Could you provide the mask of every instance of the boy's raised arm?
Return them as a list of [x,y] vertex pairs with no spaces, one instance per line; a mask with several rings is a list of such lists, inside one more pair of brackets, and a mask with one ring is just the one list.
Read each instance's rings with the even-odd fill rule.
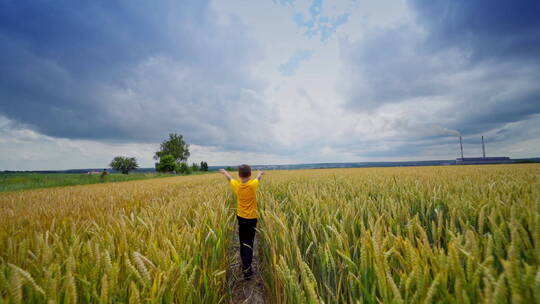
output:
[[227,171],[223,169],[219,169],[219,172],[225,176],[229,181],[233,179],[233,178]]
[[257,179],[260,181],[262,177],[263,174],[264,176],[265,172],[263,171],[259,171],[256,178]]

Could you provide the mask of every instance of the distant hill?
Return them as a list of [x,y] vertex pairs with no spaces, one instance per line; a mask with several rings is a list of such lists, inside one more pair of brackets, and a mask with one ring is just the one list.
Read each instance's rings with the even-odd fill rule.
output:
[[[453,165],[457,164],[455,160],[430,160],[428,161],[413,161],[391,162],[357,162],[335,163],[321,163],[299,164],[269,165],[252,165],[253,170],[286,170],[309,169],[342,168],[357,168],[380,167],[399,167],[422,166],[430,166]],[[66,173],[83,174],[89,171],[100,171],[105,168],[87,168],[85,169],[51,170],[12,171],[8,170],[0,171],[3,173]],[[540,163],[540,157],[533,158],[512,159],[512,163]],[[155,172],[155,168],[140,168],[133,171],[135,173],[150,173]],[[234,168],[235,166],[209,166],[209,171],[230,167]],[[106,169],[110,172],[116,172],[115,170]]]
[[[104,169],[108,169],[106,170],[110,173],[120,173],[119,171],[113,170],[109,168],[84,168],[86,169],[77,169],[55,170],[30,170],[18,171],[8,170],[0,171],[0,173],[67,173],[80,174],[84,174],[90,171],[101,171]],[[130,172],[141,173],[150,173],[155,172],[155,168],[139,168]]]

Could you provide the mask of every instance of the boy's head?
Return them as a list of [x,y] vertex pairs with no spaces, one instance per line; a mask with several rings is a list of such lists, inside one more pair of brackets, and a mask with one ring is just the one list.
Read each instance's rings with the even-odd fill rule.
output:
[[251,168],[250,166],[246,164],[243,164],[238,167],[238,174],[240,178],[247,178],[251,176]]

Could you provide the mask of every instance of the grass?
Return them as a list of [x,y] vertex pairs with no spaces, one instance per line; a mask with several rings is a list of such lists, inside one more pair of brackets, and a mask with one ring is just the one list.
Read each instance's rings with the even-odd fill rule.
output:
[[[259,238],[259,254],[269,303],[540,303],[540,165],[515,165],[272,171],[265,175],[258,195],[260,207]],[[126,182],[0,193],[0,302],[9,303],[172,303],[223,303],[228,301],[225,271],[230,260],[227,251],[234,228],[234,202],[224,178],[216,174]]]
[[[150,173],[131,173],[127,175],[118,173],[109,174],[102,179],[99,175],[94,175],[70,173],[52,173],[48,174],[36,173],[0,173],[0,192],[22,190],[41,188],[64,186],[82,185],[89,184],[112,182],[120,182],[156,178],[176,176],[175,175]],[[202,172],[197,172],[194,174],[202,174]]]

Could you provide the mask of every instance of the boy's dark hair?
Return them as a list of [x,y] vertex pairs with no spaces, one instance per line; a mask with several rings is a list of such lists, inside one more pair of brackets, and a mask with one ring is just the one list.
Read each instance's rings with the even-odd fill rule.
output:
[[246,164],[243,164],[238,167],[238,171],[239,177],[244,178],[250,177],[251,175],[251,168],[250,166]]

